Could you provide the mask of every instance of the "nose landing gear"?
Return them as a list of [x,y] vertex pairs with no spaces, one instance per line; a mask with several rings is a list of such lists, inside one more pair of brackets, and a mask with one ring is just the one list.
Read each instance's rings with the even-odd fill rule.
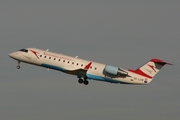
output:
[[18,69],[20,69],[20,61],[18,61],[18,65],[15,67]]

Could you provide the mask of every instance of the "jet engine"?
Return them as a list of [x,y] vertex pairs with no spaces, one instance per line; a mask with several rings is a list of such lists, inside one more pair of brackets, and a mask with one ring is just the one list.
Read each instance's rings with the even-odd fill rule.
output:
[[120,68],[114,66],[108,65],[107,64],[104,70],[105,72],[111,75],[120,77],[123,76],[128,76],[128,72],[125,71]]

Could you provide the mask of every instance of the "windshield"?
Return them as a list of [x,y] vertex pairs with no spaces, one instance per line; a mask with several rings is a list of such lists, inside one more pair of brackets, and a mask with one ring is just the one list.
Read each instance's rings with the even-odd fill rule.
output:
[[26,49],[22,49],[18,51],[27,52],[29,51]]

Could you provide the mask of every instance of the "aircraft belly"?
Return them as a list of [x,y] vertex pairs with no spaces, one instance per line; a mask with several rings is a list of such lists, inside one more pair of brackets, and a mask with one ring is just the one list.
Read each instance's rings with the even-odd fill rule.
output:
[[41,66],[46,68],[55,69],[53,70],[63,71],[64,69],[64,68],[57,66],[48,64],[42,63]]
[[93,79],[94,80],[107,82],[114,83],[127,84],[132,84],[125,81],[122,81],[117,79],[109,78],[100,76],[89,74],[87,74],[87,76],[89,79]]

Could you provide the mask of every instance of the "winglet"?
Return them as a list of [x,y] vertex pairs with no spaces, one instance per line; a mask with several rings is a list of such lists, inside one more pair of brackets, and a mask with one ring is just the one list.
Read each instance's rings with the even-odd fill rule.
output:
[[90,70],[89,69],[92,63],[91,61],[90,63],[86,65],[84,69],[86,70]]

